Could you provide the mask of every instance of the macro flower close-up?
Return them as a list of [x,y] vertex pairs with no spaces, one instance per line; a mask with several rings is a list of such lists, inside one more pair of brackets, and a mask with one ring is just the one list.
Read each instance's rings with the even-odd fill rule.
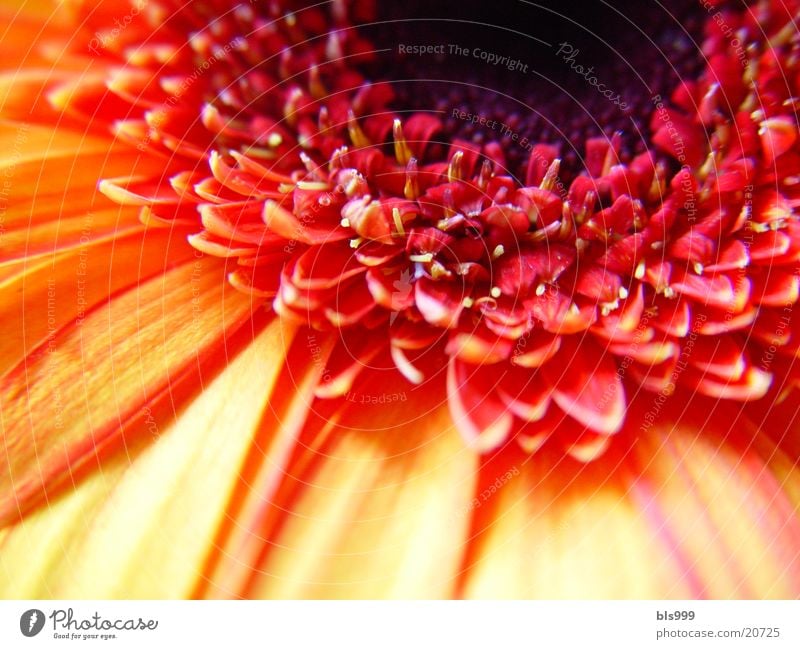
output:
[[798,381],[800,269],[800,2],[796,0],[699,0],[481,3],[265,0],[3,0],[0,4],[0,433],[0,595],[13,599],[462,599],[793,599],[800,596],[800,435]]

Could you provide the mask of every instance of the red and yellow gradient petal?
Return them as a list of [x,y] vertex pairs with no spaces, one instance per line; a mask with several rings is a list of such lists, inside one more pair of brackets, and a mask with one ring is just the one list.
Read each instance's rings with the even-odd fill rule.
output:
[[0,479],[4,496],[0,502],[0,516],[7,522],[39,496],[41,491],[61,483],[94,458],[101,448],[115,442],[128,422],[141,417],[144,405],[161,398],[172,398],[170,394],[185,380],[198,380],[197,364],[218,352],[224,341],[250,319],[253,305],[248,297],[227,287],[219,262],[199,259],[184,264],[148,280],[96,307],[80,324],[72,322],[31,353],[0,380],[0,387],[7,402],[2,414],[3,432],[2,446],[8,469]]
[[[795,597],[800,595],[798,476],[795,460],[751,424],[742,423],[733,435],[706,422],[662,420],[630,444],[610,451],[601,463],[582,464],[561,455],[508,453],[486,458],[467,447],[454,429],[446,407],[414,392],[396,408],[323,403],[313,398],[331,341],[312,362],[307,343],[293,328],[264,314],[263,303],[234,290],[226,280],[228,261],[198,256],[186,242],[187,231],[142,224],[137,207],[120,207],[97,191],[98,179],[161,175],[166,161],[139,155],[94,125],[89,129],[59,115],[42,97],[64,83],[55,103],[69,107],[89,84],[93,90],[106,78],[103,61],[48,60],[26,45],[44,39],[41,24],[51,16],[36,3],[19,18],[0,8],[0,18],[20,28],[3,41],[6,66],[22,69],[0,76],[0,172],[12,179],[13,202],[5,212],[0,243],[0,302],[5,334],[0,341],[0,380],[3,471],[0,480],[0,596],[9,597],[547,597]],[[500,483],[485,501],[482,494],[499,479]],[[737,420],[733,409],[719,421]],[[379,381],[375,390],[397,390]]]
[[536,457],[521,469],[521,477],[504,486],[492,507],[492,514],[479,521],[480,532],[465,581],[465,597],[628,598],[795,598],[800,592],[800,520],[798,516],[798,471],[794,462],[764,437],[751,422],[741,420],[741,433],[730,434],[724,421],[735,421],[736,412],[716,413],[723,425],[706,425],[699,436],[696,423],[666,418],[638,437],[627,453],[614,456],[615,463],[592,463],[577,470],[562,470]]
[[[797,468],[780,450],[759,437],[757,443],[698,435],[689,425],[665,421],[640,438],[607,476],[608,465],[553,464],[540,455],[490,463],[477,472],[478,457],[464,449],[442,413],[430,418],[442,426],[440,433],[395,425],[391,441],[362,430],[346,415],[329,425],[317,450],[301,443],[288,466],[268,450],[264,458],[283,484],[274,499],[252,494],[271,510],[244,534],[262,551],[253,563],[236,573],[245,555],[229,555],[215,537],[219,526],[243,526],[242,519],[228,520],[244,456],[252,452],[257,419],[237,420],[236,396],[250,397],[255,407],[267,408],[262,392],[241,395],[240,377],[269,382],[264,367],[246,352],[282,348],[286,335],[275,323],[228,367],[155,443],[118,456],[76,489],[5,533],[0,551],[13,592],[42,596],[214,596],[343,598],[386,597],[640,598],[737,597],[794,597],[800,590],[797,506]],[[508,474],[512,476],[484,501],[479,489]],[[22,566],[31,554],[42,558],[41,573]],[[218,555],[210,572],[201,568],[208,552]]]
[[139,433],[123,451],[101,461],[99,467],[72,489],[0,535],[0,595],[8,597],[67,598],[169,598],[189,596],[199,577],[199,572],[219,526],[224,522],[232,491],[258,430],[281,367],[279,363],[264,363],[264,358],[278,359],[295,333],[274,320],[242,348],[220,373],[206,384],[201,394],[187,406],[165,417],[154,409],[139,426]]
[[403,409],[352,405],[323,421],[311,422],[308,432],[287,467],[282,484],[256,526],[246,532],[260,541],[259,553],[242,574],[244,581],[230,581],[230,564],[243,560],[241,556],[229,556],[218,562],[201,594],[208,596],[241,595],[254,598],[423,598],[452,596],[467,539],[470,506],[480,457],[465,447],[449,419],[446,407],[414,394]]

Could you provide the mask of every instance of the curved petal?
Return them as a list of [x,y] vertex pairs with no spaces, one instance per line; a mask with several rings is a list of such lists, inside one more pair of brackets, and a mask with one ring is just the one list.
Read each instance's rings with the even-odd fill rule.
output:
[[585,426],[598,433],[608,435],[618,432],[624,423],[626,407],[625,390],[614,358],[588,336],[578,343],[567,338],[562,346],[556,359],[562,359],[561,363],[551,363],[543,366],[544,375],[553,388],[552,396],[554,401],[564,412]]

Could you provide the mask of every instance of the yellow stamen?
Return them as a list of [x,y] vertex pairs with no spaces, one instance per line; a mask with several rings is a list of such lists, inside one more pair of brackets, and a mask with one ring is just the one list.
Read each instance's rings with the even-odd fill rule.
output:
[[309,70],[309,89],[312,95],[316,99],[320,99],[327,96],[329,93],[322,82],[318,66],[316,65],[312,65]]
[[453,155],[448,166],[448,170],[447,174],[449,182],[454,182],[462,179],[462,169],[463,151],[457,150]]
[[323,182],[305,181],[299,181],[295,184],[298,189],[315,191],[313,190],[329,190],[329,185]]
[[412,153],[403,134],[401,119],[395,119],[393,123],[393,132],[395,157],[399,164],[406,165],[412,157]]
[[398,207],[394,207],[392,210],[392,215],[395,226],[398,233],[403,236],[406,234],[400,212]]
[[302,91],[298,88],[294,88],[290,93],[284,105],[283,109],[284,117],[289,126],[295,126],[297,119],[296,113],[299,103],[302,99]]
[[371,143],[361,128],[356,119],[355,115],[351,109],[348,115],[348,130],[350,138],[354,145],[358,148],[367,148]]
[[452,273],[446,269],[446,267],[437,261],[433,261],[430,267],[430,271],[431,275],[434,280],[438,280],[452,277]]
[[411,158],[407,164],[406,173],[406,181],[404,189],[404,195],[409,200],[415,200],[419,195],[418,177],[417,166],[417,162],[415,158]]
[[560,167],[560,159],[556,158],[550,165],[540,184],[540,188],[550,191],[554,187]]
[[428,263],[432,261],[435,256],[431,253],[421,254],[409,255],[409,260],[413,262]]
[[487,188],[489,180],[490,180],[493,174],[493,167],[491,162],[488,159],[483,162],[479,176],[478,181],[478,186],[481,191],[483,191]]

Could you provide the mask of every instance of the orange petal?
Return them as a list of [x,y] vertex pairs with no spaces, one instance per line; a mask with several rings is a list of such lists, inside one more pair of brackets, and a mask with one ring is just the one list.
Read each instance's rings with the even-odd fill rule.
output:
[[[559,461],[542,450],[532,458],[496,468],[481,481],[487,484],[513,467],[520,474],[504,482],[480,511],[475,527],[480,536],[469,558],[463,592],[467,597],[562,598],[728,598],[795,597],[800,590],[800,559],[797,554],[800,525],[797,514],[800,474],[795,466],[758,431],[750,428],[733,440],[728,425],[744,427],[734,412],[713,412],[708,423],[661,421],[639,437],[631,453],[625,454],[613,445],[604,458],[610,461],[580,466],[570,460]],[[714,404],[691,403],[694,412],[712,413]],[[619,462],[625,470],[608,472]]]
[[[21,123],[26,122],[52,123],[58,117],[58,113],[42,97],[55,86],[74,76],[74,72],[48,69],[43,67],[15,69],[8,67],[9,71],[0,73],[0,116],[6,120],[16,120]],[[6,30],[0,43],[0,52],[7,43],[6,37],[15,30],[11,28]],[[2,57],[4,66],[8,66],[8,58]],[[9,25],[7,21],[0,19],[0,24]]]
[[[65,196],[65,187],[69,190],[71,199],[83,199],[77,189],[85,190],[92,198],[99,178],[164,172],[164,161],[143,156],[127,145],[115,143],[110,136],[100,136],[32,124],[8,122],[0,125],[0,172],[13,182],[13,191],[9,198],[12,206],[18,201],[49,194]],[[64,201],[69,205],[72,200]]]
[[183,242],[176,238],[176,234],[165,230],[152,230],[145,232],[142,226],[138,231],[109,240],[92,241],[68,252],[45,258],[35,263],[26,263],[20,271],[0,283],[0,310],[3,314],[3,335],[0,339],[0,376],[45,340],[49,335],[72,321],[82,320],[91,309],[116,291],[139,283],[157,273],[162,273],[173,264],[187,260],[194,251]]
[[[702,411],[707,420],[701,433],[687,424],[665,425],[651,435],[645,435],[637,454],[645,469],[631,492],[654,530],[673,547],[666,555],[680,562],[682,574],[675,575],[687,585],[694,581],[694,597],[725,598],[795,598],[800,590],[800,559],[797,553],[797,540],[800,536],[800,521],[797,517],[800,477],[797,467],[759,431],[732,407],[716,409],[712,407]],[[677,588],[668,588],[664,594],[671,597],[680,596]]]
[[109,303],[89,313],[81,325],[69,326],[49,336],[46,342],[0,381],[0,390],[4,394],[2,447],[9,469],[0,476],[0,518],[8,520],[42,491],[43,486],[58,483],[96,453],[98,447],[118,434],[123,423],[138,413],[143,403],[157,395],[248,318],[255,305],[244,295],[227,286],[218,260],[196,259],[110,299]]
[[609,478],[606,463],[579,464],[576,460],[556,456],[561,450],[556,448],[552,454],[541,450],[533,456],[509,460],[498,467],[491,465],[484,470],[478,498],[482,501],[475,525],[478,537],[466,568],[462,595],[469,598],[641,598],[666,596],[666,588],[675,588],[676,596],[690,596],[691,591],[681,585],[665,549],[634,503],[626,497],[625,486],[620,480]]
[[0,24],[4,25],[3,35],[0,39],[0,60],[5,68],[12,69],[28,66],[50,64],[51,62],[43,56],[37,44],[44,39],[56,35],[63,38],[68,34],[60,33],[65,27],[63,20],[53,19],[54,8],[53,3],[45,0],[27,0],[23,3],[13,2],[4,2],[0,9]]
[[305,456],[306,446],[297,442],[313,410],[314,390],[321,382],[326,361],[331,352],[333,340],[318,333],[305,330],[304,334],[298,335],[294,345],[286,353],[286,358],[273,387],[271,403],[263,419],[259,434],[254,441],[251,454],[239,473],[239,483],[228,507],[229,518],[221,528],[194,595],[213,598],[239,596],[246,587],[264,553],[264,529],[274,521],[275,510],[272,506],[278,490],[286,486],[286,467],[296,455]]
[[141,233],[143,228],[140,222],[129,219],[127,223],[120,221],[121,210],[117,208],[112,211],[104,211],[61,218],[57,223],[35,223],[26,228],[6,231],[0,243],[0,254],[5,263],[21,259],[31,260],[67,250],[74,250],[83,246],[90,241],[101,242]]
[[272,507],[284,509],[278,523],[261,542],[266,550],[246,597],[293,598],[447,597],[452,594],[471,514],[470,505],[478,456],[466,449],[450,423],[446,407],[397,402],[389,405],[356,405],[338,421],[332,420],[321,433],[329,443],[309,449],[301,456],[306,465],[290,464],[283,481],[297,484],[299,492],[287,501],[279,499]]
[[284,347],[294,334],[274,320],[218,376],[206,385],[200,396],[170,422],[161,423],[151,415],[142,425],[142,432],[156,437],[153,443],[128,447],[127,452],[103,463],[101,471],[94,472],[87,480],[8,530],[0,545],[0,592],[4,597],[85,598],[173,598],[190,596],[203,561],[226,514],[229,499],[266,408],[281,365]]

